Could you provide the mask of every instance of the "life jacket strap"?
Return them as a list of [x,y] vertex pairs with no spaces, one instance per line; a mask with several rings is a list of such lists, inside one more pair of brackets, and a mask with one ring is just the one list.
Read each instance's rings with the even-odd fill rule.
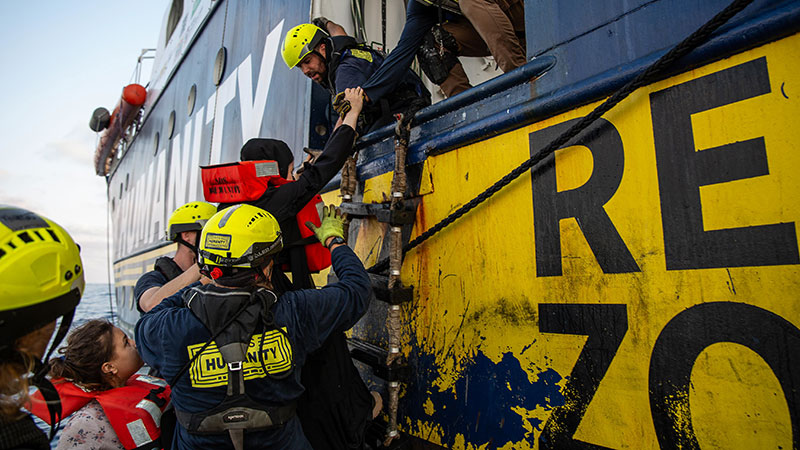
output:
[[238,361],[232,361],[227,363],[228,369],[228,373],[227,396],[245,395],[245,389],[242,366],[243,362],[240,360]]

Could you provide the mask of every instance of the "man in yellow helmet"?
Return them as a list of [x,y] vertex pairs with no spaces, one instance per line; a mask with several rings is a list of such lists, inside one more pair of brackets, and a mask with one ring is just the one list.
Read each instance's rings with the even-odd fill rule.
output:
[[[345,89],[359,87],[371,76],[384,61],[383,53],[374,50],[351,37],[338,35],[332,36],[314,24],[306,23],[297,26],[288,31],[282,43],[282,57],[289,68],[299,67],[304,75],[326,88],[333,97],[343,97]],[[399,76],[398,82],[391,93],[387,93],[381,100],[365,104],[363,115],[364,122],[358,131],[365,133],[393,122],[393,114],[406,112],[430,105],[430,94],[414,72],[406,68]]]
[[333,269],[340,280],[323,288],[276,293],[272,285],[274,258],[283,246],[283,237],[277,221],[271,214],[255,206],[242,204],[224,209],[212,217],[203,229],[199,246],[199,262],[202,273],[213,279],[213,284],[192,286],[166,299],[143,316],[136,325],[136,342],[142,358],[171,381],[172,397],[179,421],[173,448],[256,449],[312,449],[295,414],[295,404],[305,389],[300,381],[301,369],[308,353],[320,347],[329,335],[352,327],[366,310],[371,296],[369,278],[360,260],[344,243],[342,218],[334,207],[325,208],[320,228],[310,227],[331,252]]
[[[48,401],[52,423],[57,423],[60,418],[60,400],[51,383],[45,378],[46,368],[42,361],[47,360],[66,334],[85,287],[83,268],[78,247],[68,233],[56,223],[24,209],[0,205],[0,448],[49,448],[49,441],[43,432],[38,429],[31,418],[19,409],[28,400],[28,384],[36,385]],[[58,317],[62,317],[61,323],[49,350],[43,359]]]
[[137,308],[142,313],[150,310],[162,300],[200,279],[200,272],[196,264],[197,256],[197,240],[201,230],[208,219],[216,213],[217,208],[210,203],[199,201],[194,201],[181,206],[172,213],[166,228],[166,239],[177,243],[177,249],[174,257],[159,257],[154,264],[154,270],[146,273],[139,278],[134,288],[134,297],[136,301]]

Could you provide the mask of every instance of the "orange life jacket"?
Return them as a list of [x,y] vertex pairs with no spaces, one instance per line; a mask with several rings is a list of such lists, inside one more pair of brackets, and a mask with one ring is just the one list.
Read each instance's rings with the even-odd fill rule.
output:
[[[142,375],[133,375],[124,386],[104,391],[87,391],[62,378],[51,380],[61,399],[62,417],[67,417],[93,400],[97,400],[101,406],[122,445],[127,449],[147,449],[162,448],[159,440],[161,415],[169,403],[171,390],[163,379]],[[50,425],[50,414],[41,393],[37,391],[31,397],[30,402],[26,405],[27,409]]]
[[[244,161],[201,167],[204,197],[206,201],[217,203],[239,203],[256,201],[271,187],[277,187],[294,181],[280,177],[277,161]],[[294,245],[303,245],[307,261],[309,272],[318,272],[330,266],[331,262],[330,252],[314,237],[314,233],[305,226],[305,222],[311,222],[316,226],[321,226],[320,216],[323,203],[321,195],[316,195],[296,214],[296,220],[302,240],[298,243],[287,243],[284,247],[290,247]],[[288,271],[288,264],[281,268]]]

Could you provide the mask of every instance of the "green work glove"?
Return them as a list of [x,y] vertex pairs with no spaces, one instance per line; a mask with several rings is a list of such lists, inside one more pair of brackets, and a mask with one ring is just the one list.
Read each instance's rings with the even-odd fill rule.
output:
[[339,209],[332,205],[330,206],[324,206],[321,220],[321,224],[318,228],[310,221],[305,222],[306,227],[310,229],[316,236],[321,243],[325,245],[328,238],[337,237],[344,238],[344,226],[345,216],[341,213]]

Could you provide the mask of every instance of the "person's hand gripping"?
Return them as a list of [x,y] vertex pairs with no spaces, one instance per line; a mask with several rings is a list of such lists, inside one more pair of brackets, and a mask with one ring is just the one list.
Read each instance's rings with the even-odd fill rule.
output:
[[336,95],[332,101],[332,105],[334,109],[341,117],[345,117],[352,109],[356,117],[362,110],[365,97],[364,91],[359,87],[355,88],[348,88]]
[[323,213],[321,219],[321,225],[318,227],[309,221],[305,222],[306,227],[312,231],[323,245],[328,246],[328,240],[337,237],[344,239],[344,227],[345,215],[336,207],[331,205],[323,207]]

